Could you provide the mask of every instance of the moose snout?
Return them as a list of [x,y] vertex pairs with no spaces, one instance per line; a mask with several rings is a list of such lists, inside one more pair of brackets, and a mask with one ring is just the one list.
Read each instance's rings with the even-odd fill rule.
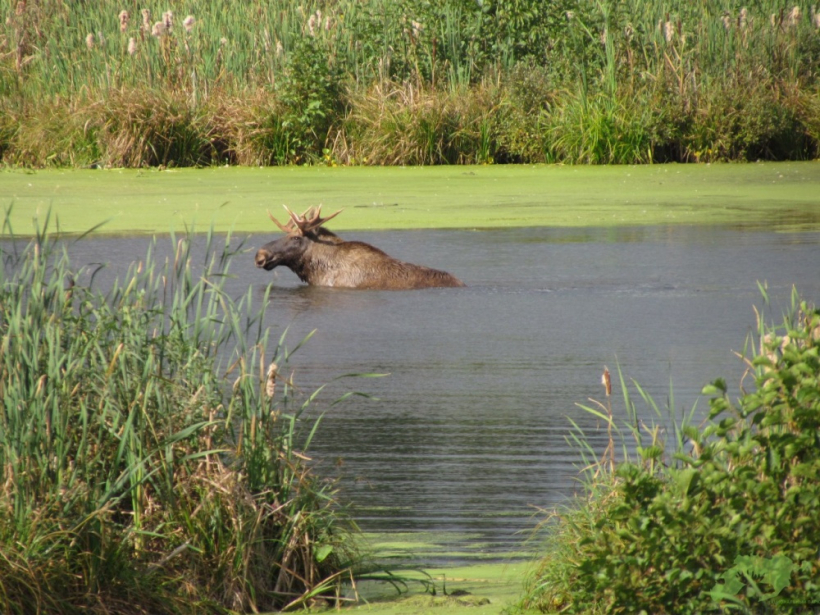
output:
[[257,267],[261,268],[265,268],[265,265],[269,262],[272,257],[272,254],[263,248],[260,248],[257,252],[255,258],[255,262]]

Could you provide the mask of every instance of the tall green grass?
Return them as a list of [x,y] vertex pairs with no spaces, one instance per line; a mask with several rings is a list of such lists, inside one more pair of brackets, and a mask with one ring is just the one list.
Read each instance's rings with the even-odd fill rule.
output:
[[[820,63],[820,18],[813,3],[761,0],[748,6],[738,0],[720,4],[651,0],[590,0],[538,3],[522,0],[448,0],[434,4],[423,0],[255,1],[229,4],[207,1],[57,3],[29,0],[0,7],[0,152],[7,163],[30,165],[165,165],[333,163],[361,164],[429,164],[499,161],[613,163],[814,158],[819,152],[815,117]],[[445,120],[434,117],[436,107],[394,95],[411,88],[427,94],[427,102],[450,100],[462,109]],[[541,102],[522,107],[531,96],[521,94],[521,80],[543,94]],[[479,116],[478,138],[471,137]],[[487,105],[487,91],[497,103]]]
[[[356,558],[351,525],[334,499],[334,486],[312,473],[305,453],[319,421],[306,422],[303,414],[315,396],[298,396],[286,372],[289,353],[282,340],[270,340],[263,319],[267,297],[256,307],[252,291],[235,300],[223,288],[238,249],[208,233],[204,253],[192,248],[192,235],[173,237],[174,256],[162,262],[151,251],[105,294],[92,288],[93,272],[71,264],[63,247],[47,233],[48,219],[28,246],[11,240],[3,241],[0,277],[0,610],[7,613],[53,612],[183,613],[270,610],[303,603],[318,594],[333,593]],[[7,217],[2,232],[13,237]]]
[[[568,510],[556,512],[545,524],[548,539],[543,560],[529,582],[524,604],[545,613],[602,613],[607,612],[692,613],[734,611],[745,613],[812,613],[820,597],[817,551],[820,527],[815,510],[820,500],[818,438],[820,419],[820,311],[795,296],[792,311],[778,327],[759,319],[758,337],[747,345],[744,358],[748,369],[737,399],[731,398],[726,382],[720,379],[703,389],[711,397],[709,418],[699,425],[693,422],[693,411],[655,423],[640,419],[621,376],[626,419],[622,423],[613,416],[611,399],[585,408],[606,424],[610,443],[603,455],[592,449],[584,432],[576,430],[575,442],[586,455],[585,498]],[[661,417],[655,402],[636,385],[645,402]]]

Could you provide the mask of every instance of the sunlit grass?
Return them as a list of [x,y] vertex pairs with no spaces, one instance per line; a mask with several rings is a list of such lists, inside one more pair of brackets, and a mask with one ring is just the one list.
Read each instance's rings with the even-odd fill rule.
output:
[[[547,3],[493,2],[479,3],[368,0],[364,2],[246,2],[148,3],[128,7],[106,0],[94,3],[10,3],[0,13],[0,155],[5,163],[26,166],[197,166],[219,164],[418,164],[516,162],[624,163],[814,158],[819,153],[816,120],[820,19],[813,4],[766,0],[748,8],[738,0],[716,7],[707,3],[585,0]],[[528,90],[544,93],[539,103],[520,91],[524,79]]]

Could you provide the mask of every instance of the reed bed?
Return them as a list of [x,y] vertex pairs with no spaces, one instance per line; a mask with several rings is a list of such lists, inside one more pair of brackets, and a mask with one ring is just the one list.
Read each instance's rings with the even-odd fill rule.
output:
[[0,154],[8,165],[106,166],[323,163],[330,164],[419,164],[513,162],[613,163],[813,158],[818,154],[817,114],[820,17],[816,4],[781,0],[732,1],[721,4],[652,0],[590,0],[535,3],[518,0],[448,0],[437,4],[416,0],[255,1],[238,3],[166,1],[73,3],[20,0],[0,8]]
[[[303,604],[320,595],[333,595],[354,563],[353,527],[336,503],[333,485],[314,475],[305,453],[319,420],[305,421],[304,413],[315,396],[296,395],[286,372],[289,353],[282,340],[272,343],[262,323],[266,299],[255,309],[251,292],[235,301],[223,289],[236,249],[208,234],[204,253],[192,248],[192,234],[174,239],[174,258],[161,262],[150,252],[105,294],[93,289],[94,271],[74,266],[44,228],[28,245],[4,239],[0,275],[0,594],[0,610],[5,613],[185,613],[271,610]],[[3,232],[11,237],[7,215]]]

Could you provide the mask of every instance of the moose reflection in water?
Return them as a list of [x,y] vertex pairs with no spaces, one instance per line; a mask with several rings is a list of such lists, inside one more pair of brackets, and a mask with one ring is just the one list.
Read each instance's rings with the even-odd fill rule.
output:
[[339,214],[341,210],[324,218],[321,217],[321,206],[308,208],[302,215],[296,214],[286,207],[291,219],[285,226],[269,213],[272,220],[287,236],[263,245],[257,252],[255,258],[256,266],[269,271],[280,265],[288,267],[304,282],[310,285],[347,288],[381,290],[403,290],[436,287],[456,287],[465,286],[462,282],[447,272],[400,261],[364,242],[343,240],[322,225]]

